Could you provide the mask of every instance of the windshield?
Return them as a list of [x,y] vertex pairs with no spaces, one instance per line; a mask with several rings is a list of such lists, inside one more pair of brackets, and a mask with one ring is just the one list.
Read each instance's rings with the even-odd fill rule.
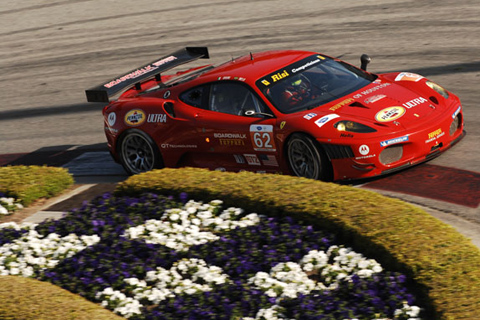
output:
[[313,55],[307,58],[290,65],[262,78],[257,81],[257,85],[263,93],[280,112],[288,114],[314,108],[334,100],[351,93],[369,84],[376,79],[376,76],[367,73],[350,65],[319,55]]

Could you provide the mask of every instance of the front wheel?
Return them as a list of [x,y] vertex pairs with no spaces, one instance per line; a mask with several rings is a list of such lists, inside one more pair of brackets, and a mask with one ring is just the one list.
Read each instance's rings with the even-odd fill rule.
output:
[[287,156],[289,165],[294,175],[311,179],[327,181],[332,179],[329,170],[329,162],[324,152],[316,144],[311,138],[303,134],[296,133],[292,135],[287,144]]
[[123,166],[130,175],[148,171],[154,169],[163,167],[161,156],[156,145],[148,135],[139,130],[131,130],[122,138],[119,145],[120,147],[120,159]]

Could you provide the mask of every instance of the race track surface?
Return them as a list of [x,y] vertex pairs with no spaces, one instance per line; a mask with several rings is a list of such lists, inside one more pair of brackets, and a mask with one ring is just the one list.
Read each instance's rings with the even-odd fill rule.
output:
[[36,0],[2,0],[0,14],[0,165],[19,163],[46,163],[50,165],[65,165],[81,156],[83,152],[106,152],[101,114],[102,104],[87,104],[84,90],[185,46],[208,46],[211,58],[208,63],[218,64],[228,59],[252,52],[274,49],[301,49],[318,51],[358,65],[361,53],[367,53],[373,58],[368,70],[373,72],[406,71],[420,73],[460,96],[464,110],[467,135],[462,141],[444,154],[428,163],[391,176],[357,185],[418,204],[430,210],[438,211],[448,219],[460,218],[475,227],[480,223],[480,111],[478,107],[480,74],[480,2],[476,0],[448,0],[426,1],[404,0],[326,1],[302,0],[294,2],[281,0],[235,0],[154,2],[145,0]]

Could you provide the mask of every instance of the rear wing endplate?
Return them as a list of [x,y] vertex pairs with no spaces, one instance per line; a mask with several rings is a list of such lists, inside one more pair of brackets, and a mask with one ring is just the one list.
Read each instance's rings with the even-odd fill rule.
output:
[[87,102],[109,102],[110,97],[133,86],[134,85],[139,86],[142,81],[155,77],[159,83],[161,80],[160,73],[175,67],[201,58],[208,59],[209,55],[207,47],[187,47],[171,54],[163,57],[152,62],[113,79],[108,82],[86,90]]

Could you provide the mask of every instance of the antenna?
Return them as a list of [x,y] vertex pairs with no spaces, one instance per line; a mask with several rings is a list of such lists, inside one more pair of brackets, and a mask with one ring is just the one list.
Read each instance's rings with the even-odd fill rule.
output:
[[250,52],[250,60],[254,60],[252,52]]

